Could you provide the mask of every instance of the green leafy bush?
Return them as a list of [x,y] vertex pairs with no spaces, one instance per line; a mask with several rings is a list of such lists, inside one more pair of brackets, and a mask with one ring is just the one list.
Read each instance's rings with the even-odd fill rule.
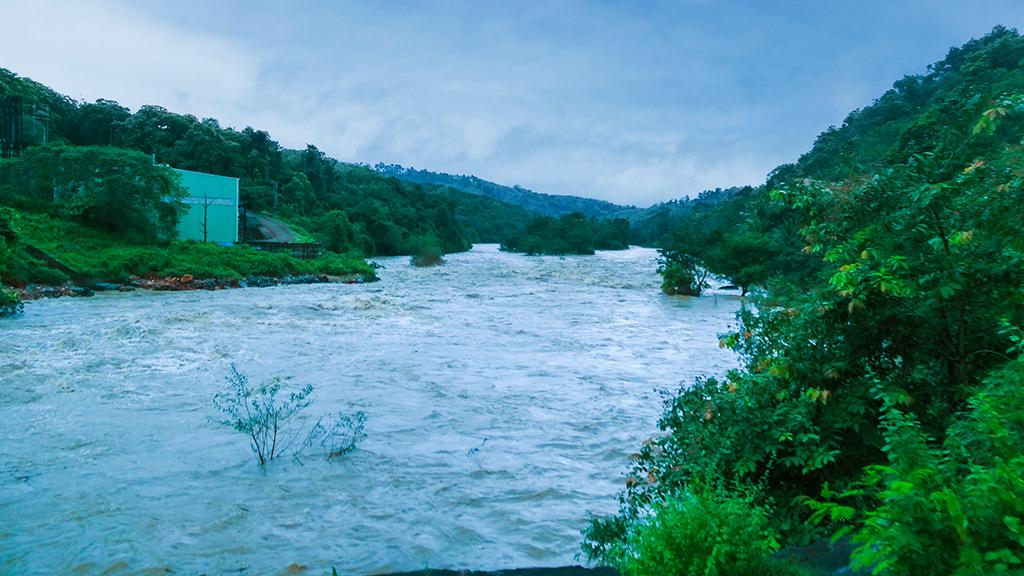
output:
[[17,227],[18,213],[12,208],[0,206],[0,240],[12,245],[16,242],[18,236],[17,231]]
[[358,443],[366,438],[365,429],[366,416],[364,412],[358,411],[351,415],[341,414],[327,414],[321,417],[314,425],[307,436],[304,446],[318,445],[325,452],[327,460],[332,460],[343,456],[354,450]]
[[409,260],[414,266],[423,267],[440,265],[444,263],[443,253],[439,242],[434,237],[419,237],[414,239],[410,240],[410,247],[412,251],[412,255]]
[[609,553],[610,562],[625,576],[763,576],[797,574],[801,573],[797,568],[771,556],[779,547],[777,535],[771,525],[771,512],[742,491],[729,492],[719,489],[698,489],[655,503],[642,520],[630,528],[621,544],[615,546]]
[[661,290],[668,295],[678,295],[699,296],[707,286],[706,278],[708,274],[707,270],[702,268],[697,259],[685,253],[676,251],[662,250],[662,255],[658,271],[662,276]]
[[290,422],[294,416],[309,406],[313,387],[308,385],[296,392],[290,393],[286,400],[279,401],[277,397],[280,390],[280,381],[276,379],[270,383],[252,387],[247,378],[233,366],[227,380],[229,390],[214,396],[214,405],[228,417],[219,422],[247,435],[250,446],[259,464],[264,465],[293,447],[298,438],[298,434]]
[[10,270],[14,261],[16,248],[18,239],[17,226],[18,213],[14,210],[10,208],[0,206],[0,279],[4,278]]
[[838,495],[827,489],[822,493],[829,500],[808,502],[815,511],[810,520],[837,528],[835,538],[851,535],[856,546],[853,565],[879,575],[900,574],[948,574],[959,576],[1018,573],[1024,568],[1024,374],[1024,362],[1019,359],[988,377],[985,386],[970,399],[968,409],[951,423],[941,444],[926,434],[917,420],[900,407],[897,399],[886,398],[884,429],[886,463],[866,467],[860,480]]
[[6,289],[0,284],[0,316],[10,316],[18,313],[23,310],[23,305],[17,295],[13,292]]

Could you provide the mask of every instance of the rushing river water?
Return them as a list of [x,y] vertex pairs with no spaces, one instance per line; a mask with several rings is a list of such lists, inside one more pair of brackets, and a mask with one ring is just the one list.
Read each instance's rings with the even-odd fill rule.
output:
[[[0,320],[0,574],[100,573],[111,568],[132,572],[169,567],[176,573],[278,573],[293,563],[308,566],[315,575],[336,566],[342,575],[446,567],[484,569],[574,564],[587,512],[612,513],[630,455],[655,429],[663,390],[671,390],[699,375],[723,373],[736,359],[718,347],[716,335],[733,322],[736,297],[670,298],[659,294],[654,250],[636,249],[587,257],[523,257],[480,246],[438,268],[413,269],[404,258],[382,259],[381,282],[364,285],[313,285],[203,292],[109,294],[33,302],[21,318]],[[287,386],[315,385],[312,413],[343,409],[367,412],[366,438],[355,452],[338,461],[281,459],[260,470],[243,435],[217,424],[213,400],[233,362],[255,382],[284,377]]]

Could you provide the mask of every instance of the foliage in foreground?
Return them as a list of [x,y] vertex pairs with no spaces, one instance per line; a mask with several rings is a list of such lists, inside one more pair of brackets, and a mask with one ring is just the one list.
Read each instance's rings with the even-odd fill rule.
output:
[[[772,507],[771,525],[783,544],[800,544],[832,534],[853,536],[858,564],[876,574],[985,574],[1019,571],[1024,561],[1022,457],[1024,446],[1020,328],[1024,323],[1024,235],[1017,215],[1024,213],[1024,71],[1024,37],[999,27],[988,36],[953,51],[926,76],[905,79],[870,108],[854,113],[842,128],[828,131],[798,164],[777,170],[768,186],[727,209],[742,217],[732,230],[767,228],[766,243],[774,251],[757,283],[770,283],[770,290],[741,312],[739,329],[722,336],[722,345],[738,351],[743,368],[685,386],[668,401],[659,425],[662,433],[640,449],[617,516],[594,521],[585,548],[592,558],[613,563],[613,551],[641,526],[658,503],[688,494],[708,478],[720,479],[726,486],[759,486],[754,504]],[[797,272],[786,265],[810,257],[816,264]],[[689,254],[716,273],[715,267],[697,250]]]
[[885,463],[867,466],[861,478],[839,495],[826,487],[821,501],[808,500],[814,512],[810,520],[831,527],[839,538],[850,534],[857,545],[854,555],[854,568],[872,569],[878,574],[949,574],[959,576],[1008,573],[1024,567],[1024,392],[1024,359],[1020,358],[989,376],[984,386],[970,398],[967,409],[946,429],[942,443],[928,436],[918,421],[891,398],[885,402],[883,426]]
[[770,511],[742,491],[730,493],[718,488],[702,487],[653,504],[649,515],[631,526],[623,541],[612,548],[607,555],[624,576],[777,576],[802,574],[802,570],[771,556],[779,547],[776,534],[771,525]]
[[329,414],[322,416],[303,434],[303,427],[296,417],[310,406],[314,386],[308,385],[297,391],[289,393],[286,399],[278,399],[282,384],[277,380],[257,386],[250,385],[247,377],[232,366],[227,380],[228,390],[214,395],[214,405],[227,417],[219,422],[245,434],[257,462],[262,466],[286,453],[297,457],[304,449],[316,446],[323,450],[328,460],[340,457],[354,450],[358,442],[364,438],[365,414],[360,411],[351,415]]

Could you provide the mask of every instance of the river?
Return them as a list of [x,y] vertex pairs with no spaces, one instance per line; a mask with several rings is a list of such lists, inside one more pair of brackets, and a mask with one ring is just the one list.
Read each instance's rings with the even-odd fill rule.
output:
[[[737,361],[718,346],[717,335],[735,322],[736,296],[668,297],[659,294],[655,251],[637,248],[587,257],[525,257],[485,245],[449,257],[442,268],[413,268],[406,258],[381,259],[380,282],[362,285],[304,285],[203,292],[105,294],[31,302],[21,317],[0,320],[0,574],[54,574],[171,568],[176,573],[278,573],[294,563],[320,574],[336,565],[340,574],[368,574],[428,568],[491,569],[574,564],[588,512],[612,513],[631,453],[656,430],[662,395],[702,374],[721,374]],[[243,435],[219,424],[212,402],[233,362],[256,383],[282,377],[286,387],[315,386],[312,414],[338,409],[366,411],[366,440],[339,461],[278,459],[262,470],[255,463]]]

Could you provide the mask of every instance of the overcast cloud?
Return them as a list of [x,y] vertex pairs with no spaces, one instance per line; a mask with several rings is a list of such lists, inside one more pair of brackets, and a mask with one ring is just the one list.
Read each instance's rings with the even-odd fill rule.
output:
[[342,161],[384,162],[480,177],[549,193],[590,196],[642,206],[716,187],[760,183],[771,169],[807,150],[818,133],[869,102],[905,74],[919,73],[953,47],[986,33],[995,25],[1024,26],[1024,3],[1017,0],[931,1],[729,1],[699,0],[664,2],[501,1],[294,2],[109,0],[92,2],[18,2],[4,6],[4,16],[19,25],[6,27],[0,45],[0,65],[79,99],[109,98],[133,108],[155,103],[177,112],[219,119],[225,126],[265,128],[286,147],[313,144]]

